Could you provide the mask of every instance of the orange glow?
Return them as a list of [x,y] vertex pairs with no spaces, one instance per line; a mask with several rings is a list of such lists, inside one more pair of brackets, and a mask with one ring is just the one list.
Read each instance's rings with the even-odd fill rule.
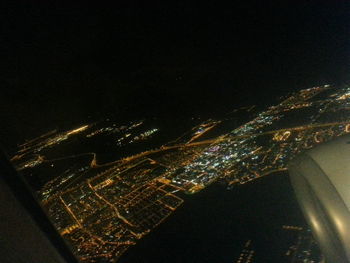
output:
[[67,131],[67,135],[70,135],[75,134],[81,132],[85,130],[89,127],[89,125],[85,125],[85,126],[80,127],[76,129],[72,130],[68,132]]
[[345,132],[349,133],[350,131],[350,124],[347,124],[345,127]]

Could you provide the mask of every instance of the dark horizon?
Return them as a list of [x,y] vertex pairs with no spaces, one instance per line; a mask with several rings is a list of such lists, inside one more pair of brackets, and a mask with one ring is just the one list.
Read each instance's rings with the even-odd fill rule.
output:
[[121,120],[154,116],[180,118],[193,115],[205,117],[222,113],[237,106],[248,104],[258,104],[265,100],[272,100],[289,91],[325,84],[342,84],[348,82],[349,54],[349,1],[310,1],[306,2],[248,1],[197,4],[186,1],[165,4],[159,0],[150,3],[134,0],[126,3],[116,3],[105,5],[94,2],[67,2],[8,5],[2,15],[4,41],[2,45],[4,52],[2,63],[0,109],[2,122],[1,143],[7,148],[55,127],[98,119],[103,116],[116,114]]

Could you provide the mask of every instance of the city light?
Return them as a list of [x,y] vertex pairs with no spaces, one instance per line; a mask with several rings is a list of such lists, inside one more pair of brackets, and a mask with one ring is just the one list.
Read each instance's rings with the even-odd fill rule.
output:
[[[137,121],[124,125],[110,124],[103,126],[84,125],[78,128],[62,133],[49,133],[22,145],[16,154],[12,159],[18,170],[25,171],[63,160],[73,160],[84,157],[86,162],[80,166],[67,169],[45,184],[39,193],[43,205],[58,230],[82,262],[94,262],[100,260],[111,262],[119,257],[130,247],[174,213],[184,202],[179,193],[196,194],[217,181],[225,183],[228,189],[242,185],[272,174],[286,174],[287,164],[297,154],[316,145],[350,132],[350,98],[348,89],[335,89],[326,85],[295,92],[281,102],[260,112],[254,107],[247,107],[242,110],[254,116],[248,121],[215,137],[210,134],[221,125],[235,120],[235,118],[222,120],[207,120],[176,139],[157,148],[147,150],[115,160],[101,161],[98,153],[92,152],[71,155],[53,159],[46,155],[46,150],[55,148],[64,141],[69,141],[70,137],[82,133],[81,140],[91,140],[98,136],[110,136],[115,147],[137,144],[156,138],[161,131],[153,126],[145,127],[145,121]],[[254,255],[250,240],[236,262],[252,262]],[[283,226],[284,230],[300,232],[305,240],[311,240],[300,226]],[[287,254],[295,256],[297,249],[291,248]]]

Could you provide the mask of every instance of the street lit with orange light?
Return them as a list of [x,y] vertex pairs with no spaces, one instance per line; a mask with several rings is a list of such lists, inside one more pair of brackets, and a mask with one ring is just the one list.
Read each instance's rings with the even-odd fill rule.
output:
[[[252,117],[250,121],[242,123],[233,129],[225,130],[225,125],[237,118],[235,111],[225,119],[204,121],[177,138],[151,149],[146,149],[120,158],[108,159],[93,151],[85,152],[70,152],[65,155],[55,155],[54,148],[64,144],[68,150],[70,140],[87,141],[102,136],[113,136],[111,143],[116,147],[133,146],[156,137],[163,131],[158,127],[144,127],[146,121],[140,120],[120,125],[115,123],[102,127],[98,123],[86,124],[66,132],[53,131],[20,145],[18,152],[12,159],[18,170],[31,175],[44,166],[58,175],[48,179],[37,192],[44,208],[58,231],[68,243],[81,262],[116,262],[123,253],[169,217],[184,203],[183,194],[196,194],[216,182],[225,183],[228,190],[278,172],[286,175],[288,161],[301,152],[318,144],[350,132],[350,88],[337,89],[325,85],[299,91],[290,95],[278,104],[261,111],[252,106],[242,109]],[[236,262],[253,262],[254,250],[250,248],[252,242],[248,240]],[[301,227],[283,226],[287,230],[301,231]],[[72,166],[66,167],[68,162],[73,162]]]

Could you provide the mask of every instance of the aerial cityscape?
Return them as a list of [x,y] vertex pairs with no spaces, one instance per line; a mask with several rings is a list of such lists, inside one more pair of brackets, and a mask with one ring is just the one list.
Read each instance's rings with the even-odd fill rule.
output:
[[[83,123],[79,126],[67,131],[54,130],[21,144],[11,160],[16,168],[34,190],[44,209],[58,231],[81,262],[117,262],[125,252],[173,215],[189,198],[217,183],[223,184],[227,190],[238,188],[270,175],[288,176],[287,165],[294,156],[321,143],[350,132],[350,87],[337,88],[330,85],[324,85],[301,90],[284,96],[276,104],[263,109],[253,106],[243,107],[232,111],[221,119],[198,120],[187,132],[165,142],[156,139],[162,134],[162,129],[153,122],[146,120],[138,120],[120,124],[108,119],[91,123]],[[285,253],[285,262],[321,262],[322,258],[309,230],[301,226],[280,225],[286,233],[293,233],[294,242]],[[248,237],[242,246],[242,252],[231,262],[255,262],[254,240]],[[110,152],[98,150],[104,142],[109,145]],[[133,149],[126,155],[122,153],[123,147]]]

